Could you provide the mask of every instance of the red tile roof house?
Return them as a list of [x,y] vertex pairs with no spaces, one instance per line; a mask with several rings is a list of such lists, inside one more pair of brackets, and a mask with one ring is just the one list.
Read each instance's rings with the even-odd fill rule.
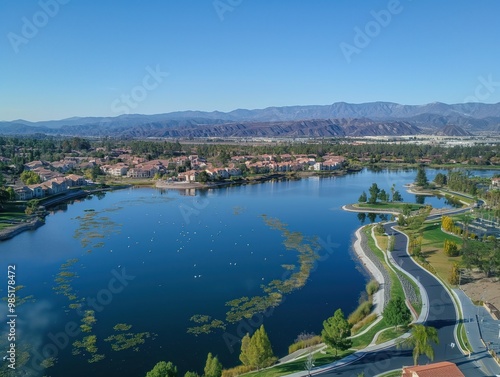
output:
[[404,367],[402,373],[402,377],[465,377],[455,364],[450,362],[441,362],[437,363],[418,366]]

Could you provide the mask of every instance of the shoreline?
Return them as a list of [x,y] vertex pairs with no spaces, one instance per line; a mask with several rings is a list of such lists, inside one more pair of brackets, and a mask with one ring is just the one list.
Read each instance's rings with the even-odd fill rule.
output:
[[352,246],[352,249],[358,258],[359,261],[367,273],[379,283],[379,290],[373,295],[373,304],[374,308],[372,312],[378,315],[381,315],[387,300],[387,294],[386,290],[388,287],[388,282],[386,277],[382,271],[375,264],[368,255],[372,251],[363,246],[363,236],[361,233],[365,226],[360,226],[354,234],[355,240]]
[[349,212],[362,213],[374,213],[391,214],[397,216],[398,216],[402,213],[400,212],[396,212],[396,211],[377,209],[365,208],[359,208],[355,207],[351,204],[347,204],[342,206],[342,210]]
[[39,218],[34,219],[36,220],[21,224],[17,224],[11,227],[1,230],[0,231],[0,241],[4,241],[10,239],[23,232],[29,230],[34,230],[45,224],[43,220]]

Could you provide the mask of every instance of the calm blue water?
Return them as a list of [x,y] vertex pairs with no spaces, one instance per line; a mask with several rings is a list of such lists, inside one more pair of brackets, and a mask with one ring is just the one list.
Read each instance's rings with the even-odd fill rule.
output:
[[[415,201],[415,197],[405,192],[403,185],[412,181],[416,174],[413,170],[371,172],[367,170],[343,177],[312,178],[288,182],[273,182],[198,192],[193,197],[183,192],[148,189],[127,189],[77,202],[47,217],[46,225],[33,232],[27,232],[0,244],[2,270],[7,271],[7,264],[16,264],[16,284],[26,286],[19,292],[20,296],[34,295],[35,300],[20,307],[17,327],[19,344],[31,344],[31,361],[40,362],[39,353],[57,357],[57,363],[44,373],[54,376],[144,376],[159,360],[172,361],[183,375],[188,369],[202,373],[207,353],[217,354],[226,368],[238,364],[239,347],[236,340],[264,323],[276,355],[285,356],[289,344],[303,331],[321,333],[322,321],[340,307],[347,314],[356,307],[367,280],[351,253],[353,233],[360,223],[356,214],[342,211],[341,205],[355,201],[374,181],[388,192],[393,182],[406,201]],[[283,264],[298,264],[297,251],[285,249],[281,232],[266,225],[262,218],[264,214],[285,223],[290,231],[299,232],[307,239],[314,239],[324,246],[316,251],[322,256],[304,287],[286,296],[282,304],[262,316],[228,326],[225,331],[217,330],[212,334],[195,336],[186,332],[192,315],[201,314],[224,320],[227,301],[246,296],[262,295],[261,285],[284,277]],[[62,264],[73,257],[79,260],[69,269],[79,274],[69,283],[78,298],[85,299],[85,309],[94,309],[96,320],[92,333],[97,336],[98,354],[105,354],[105,359],[96,363],[87,363],[88,355],[72,355],[71,343],[85,336],[61,335],[73,323],[80,325],[80,317],[70,306],[67,297],[54,293],[55,278]],[[139,345],[139,353],[132,350],[114,351],[104,339],[114,333],[113,326],[124,322],[133,326],[130,332],[148,332],[158,334]],[[447,206],[442,199],[425,197],[425,202],[439,208]],[[88,238],[89,233],[104,234],[105,238]],[[431,181],[438,171],[428,170],[428,177]],[[6,307],[2,305],[0,315],[5,319]],[[76,232],[83,227],[87,227],[80,235]],[[93,222],[82,220],[87,215]]]

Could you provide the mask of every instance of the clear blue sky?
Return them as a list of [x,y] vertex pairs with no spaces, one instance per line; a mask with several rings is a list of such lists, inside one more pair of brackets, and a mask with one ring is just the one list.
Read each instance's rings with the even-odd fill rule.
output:
[[[168,0],[128,1],[60,0],[25,1],[1,0],[0,6],[0,120],[26,119],[34,121],[81,116],[115,116],[125,112],[148,114],[185,110],[228,111],[238,108],[259,108],[288,105],[327,104],[340,101],[350,102],[389,101],[406,104],[421,104],[433,102],[460,103],[470,98],[489,103],[500,103],[500,2],[495,0],[474,1],[388,0],[363,1],[343,0]],[[376,21],[372,12],[388,11],[389,7],[393,12],[390,20]],[[355,41],[356,28],[370,31],[369,41]],[[359,49],[347,59],[341,46]],[[147,70],[163,71],[156,80]],[[53,6],[43,11],[44,2]],[[121,96],[132,96],[128,103]]]

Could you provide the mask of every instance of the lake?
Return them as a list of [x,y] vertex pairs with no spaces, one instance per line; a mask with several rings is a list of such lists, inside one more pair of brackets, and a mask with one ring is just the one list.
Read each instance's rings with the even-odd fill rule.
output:
[[[356,308],[368,278],[352,254],[353,233],[361,224],[357,214],[343,211],[340,206],[354,202],[374,182],[389,192],[393,183],[407,201],[416,202],[415,196],[407,193],[403,185],[412,182],[417,174],[414,170],[363,171],[341,177],[313,178],[230,187],[211,190],[185,191],[132,188],[111,192],[67,205],[49,215],[44,226],[1,243],[1,267],[6,278],[0,294],[6,297],[7,265],[16,265],[16,286],[25,286],[17,292],[18,298],[27,297],[26,302],[16,308],[16,350],[18,364],[31,355],[24,369],[34,376],[143,376],[159,361],[173,361],[182,376],[188,369],[202,374],[208,351],[218,356],[226,368],[239,363],[239,338],[264,323],[276,356],[286,356],[288,347],[301,332],[320,334],[323,321],[339,307],[347,314]],[[425,197],[425,202],[439,208],[448,207],[443,198]],[[7,306],[1,305],[0,315],[6,319]],[[438,170],[427,170],[428,177],[431,181]],[[43,359],[48,368],[45,372],[39,366]],[[4,332],[1,339],[3,348],[8,337]],[[264,314],[254,315],[263,306]]]

